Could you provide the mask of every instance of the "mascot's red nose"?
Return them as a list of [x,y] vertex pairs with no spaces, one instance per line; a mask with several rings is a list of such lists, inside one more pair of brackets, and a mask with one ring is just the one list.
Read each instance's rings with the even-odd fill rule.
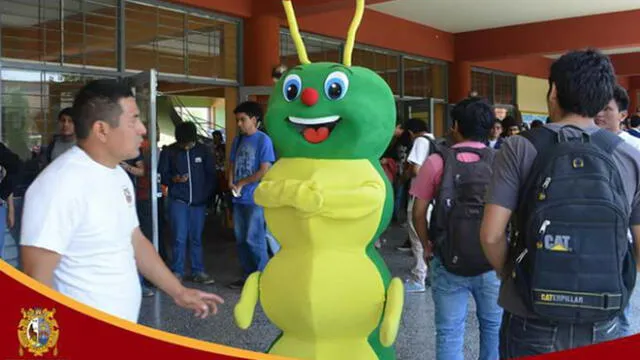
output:
[[319,96],[318,92],[315,89],[311,88],[307,88],[303,90],[301,97],[302,102],[309,107],[314,105],[318,102]]

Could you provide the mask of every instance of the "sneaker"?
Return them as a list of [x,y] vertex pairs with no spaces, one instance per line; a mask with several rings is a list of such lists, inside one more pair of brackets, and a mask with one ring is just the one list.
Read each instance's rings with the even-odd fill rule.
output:
[[202,272],[193,276],[192,281],[196,283],[204,284],[206,285],[215,283],[214,279],[207,274],[203,272]]
[[229,288],[234,289],[241,289],[244,287],[245,281],[246,280],[241,279],[229,284]]
[[407,239],[403,245],[396,248],[396,250],[403,252],[406,252],[411,251],[411,243],[409,239]]
[[425,285],[419,282],[412,280],[407,280],[404,285],[406,293],[421,293],[426,291],[426,289]]
[[155,291],[151,288],[147,286],[142,286],[142,296],[145,297],[152,297],[155,295]]

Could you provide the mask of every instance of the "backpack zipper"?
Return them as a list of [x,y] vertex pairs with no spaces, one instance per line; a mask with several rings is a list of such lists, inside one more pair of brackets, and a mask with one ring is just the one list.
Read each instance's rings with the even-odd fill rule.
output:
[[541,201],[545,200],[546,198],[546,191],[548,188],[551,182],[552,178],[550,177],[546,177],[545,180],[542,185],[542,189],[538,196],[538,200]]

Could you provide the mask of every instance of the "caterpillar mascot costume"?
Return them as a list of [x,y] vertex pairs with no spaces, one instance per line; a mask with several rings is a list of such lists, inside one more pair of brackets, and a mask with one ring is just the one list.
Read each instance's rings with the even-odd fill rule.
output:
[[310,63],[298,29],[291,1],[283,2],[301,65],[290,69],[278,82],[270,99],[265,120],[267,131],[272,138],[280,158],[268,172],[255,192],[255,201],[265,209],[266,223],[283,247],[268,264],[263,273],[257,272],[248,277],[234,312],[237,325],[244,330],[250,326],[258,298],[268,318],[283,332],[271,347],[269,353],[296,358],[326,360],[395,359],[394,343],[398,332],[403,303],[403,286],[400,278],[391,279],[390,273],[374,246],[375,241],[387,226],[391,216],[393,204],[392,188],[379,162],[394,133],[396,116],[394,97],[386,82],[374,72],[366,68],[350,66],[355,39],[355,33],[364,13],[364,0],[357,0],[356,15],[350,27],[344,53],[344,63]]

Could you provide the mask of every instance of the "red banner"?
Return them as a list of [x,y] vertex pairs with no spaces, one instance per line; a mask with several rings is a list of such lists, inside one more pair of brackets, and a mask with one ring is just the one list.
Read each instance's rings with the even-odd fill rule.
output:
[[146,358],[165,358],[199,360],[262,359],[283,359],[275,356],[238,349],[185,337],[154,329],[117,318],[77,302],[39,283],[0,260],[0,286],[2,297],[0,304],[0,360],[37,359],[84,360],[110,360],[128,358],[128,354],[142,355]]

